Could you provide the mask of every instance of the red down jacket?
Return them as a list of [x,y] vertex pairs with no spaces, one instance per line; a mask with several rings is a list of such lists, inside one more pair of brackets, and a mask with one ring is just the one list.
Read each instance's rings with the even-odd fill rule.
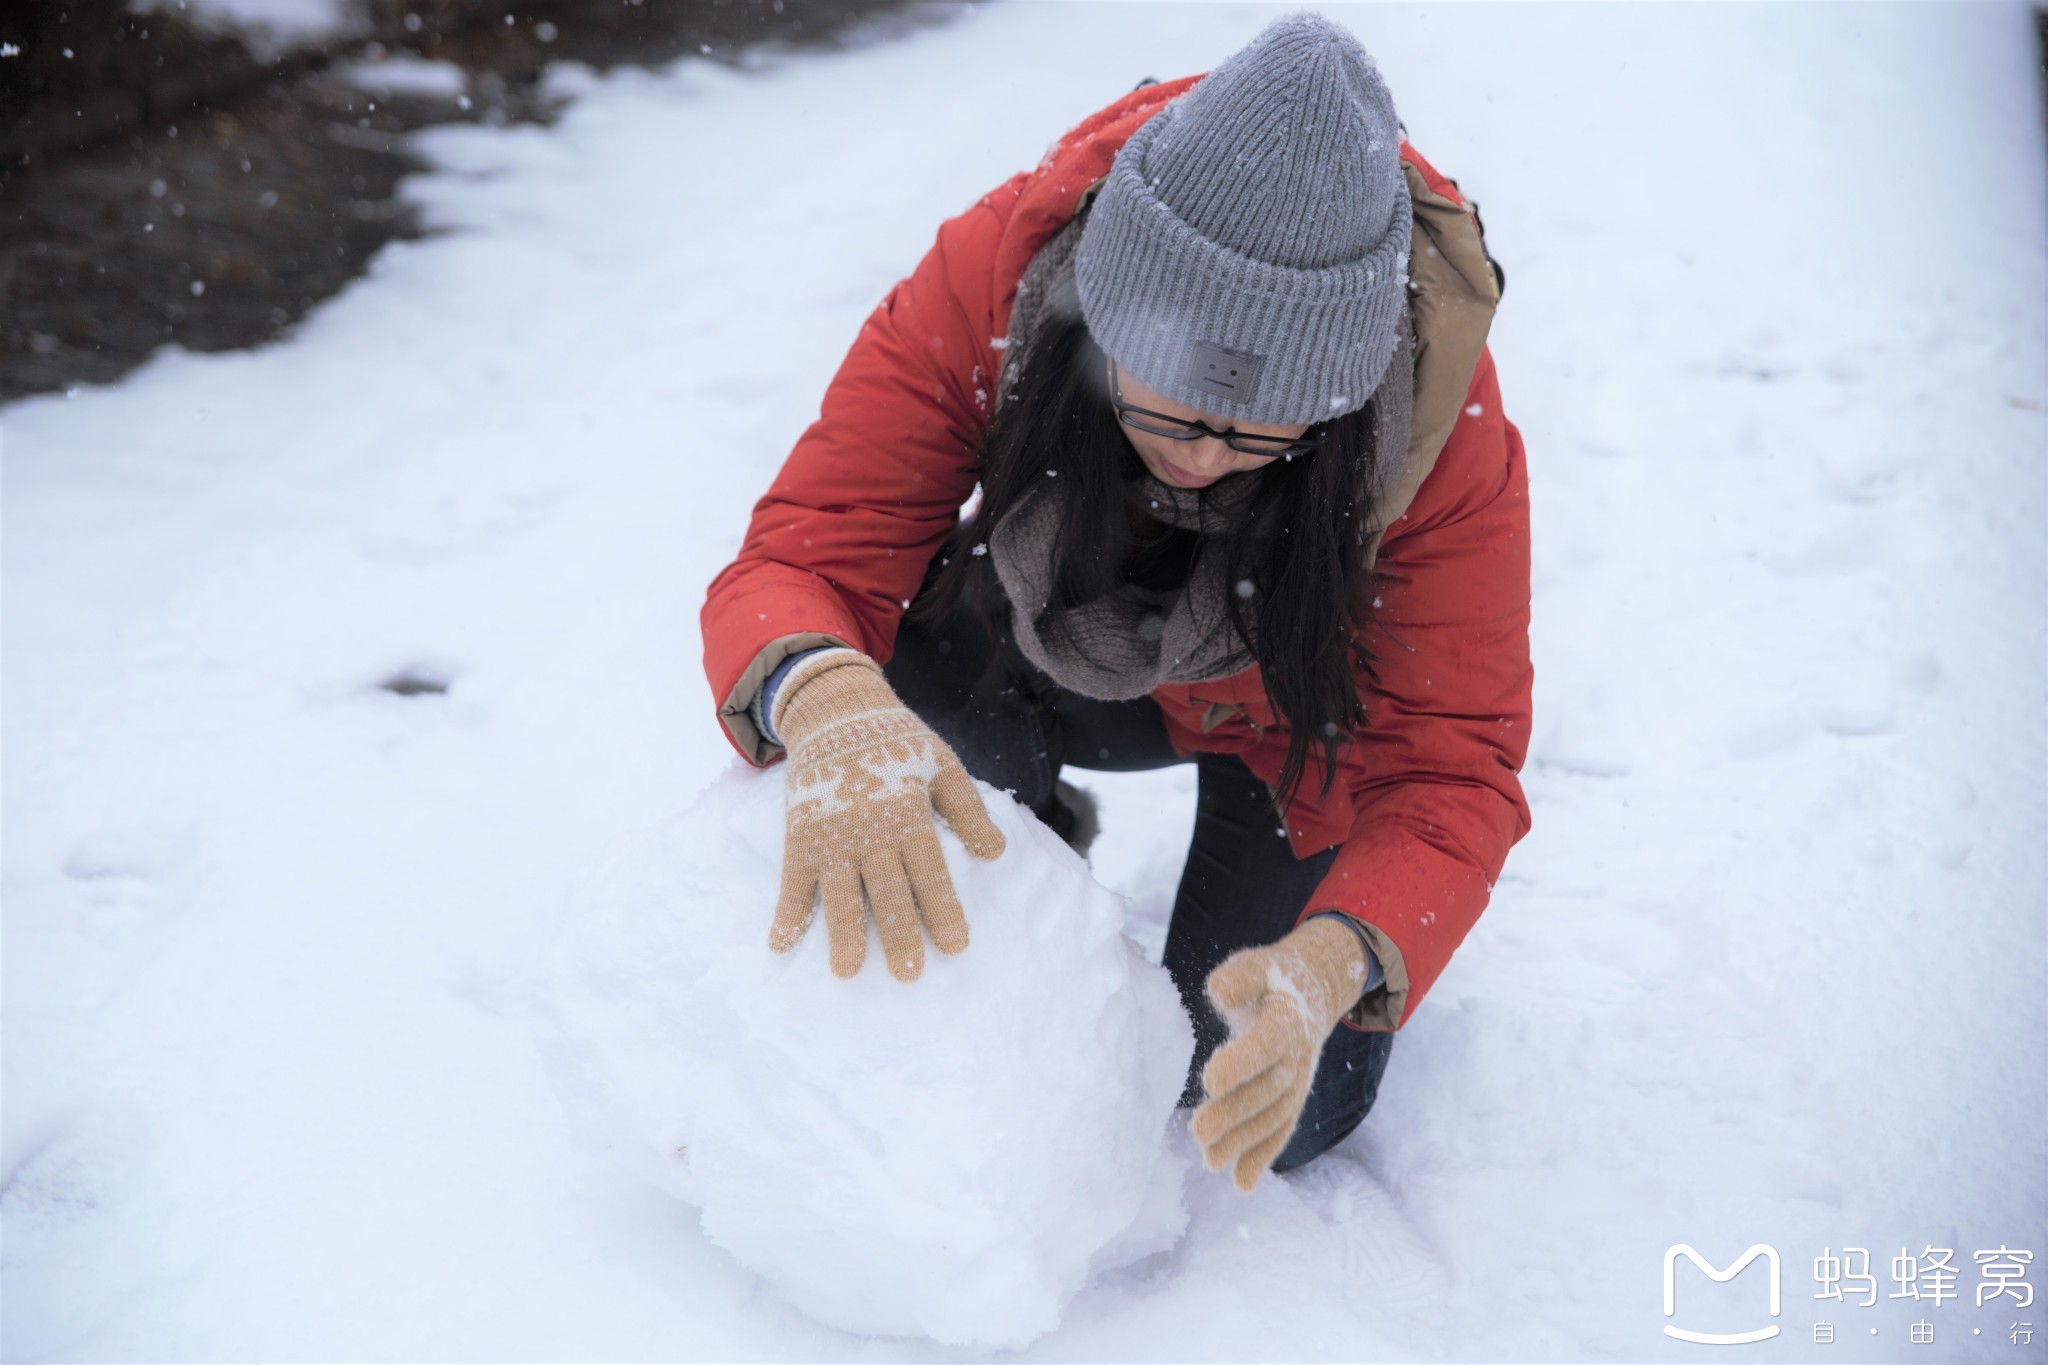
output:
[[[1359,679],[1367,725],[1342,751],[1340,774],[1323,800],[1318,761],[1287,810],[1287,832],[1297,858],[1342,843],[1338,858],[1303,912],[1337,908],[1376,928],[1395,945],[1380,1028],[1404,1026],[1483,910],[1510,848],[1529,828],[1530,813],[1518,780],[1531,728],[1528,507],[1522,438],[1502,411],[1492,356],[1481,346],[1459,414],[1411,502],[1380,539],[1367,644],[1380,661],[1374,681]],[[707,675],[729,739],[751,763],[770,764],[735,735],[736,689],[782,636],[828,636],[888,661],[904,607],[978,482],[977,443],[986,422],[1017,280],[1040,245],[1068,220],[1135,129],[1199,76],[1136,90],[1067,133],[1034,170],[1016,175],[940,227],[935,245],[868,318],[823,398],[822,408],[754,509],[742,550],[710,585],[701,618]],[[1176,749],[1234,752],[1272,786],[1287,745],[1255,667],[1220,681],[1155,689]],[[1400,155],[1434,192],[1470,216],[1456,189],[1403,142]]]

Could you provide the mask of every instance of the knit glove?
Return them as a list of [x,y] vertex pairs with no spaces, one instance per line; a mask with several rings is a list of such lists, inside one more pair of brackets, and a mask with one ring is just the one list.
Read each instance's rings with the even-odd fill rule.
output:
[[769,943],[777,953],[793,950],[812,920],[814,890],[821,888],[832,972],[849,979],[860,971],[868,943],[863,887],[872,906],[890,973],[904,982],[918,978],[925,962],[919,911],[937,949],[950,955],[966,949],[969,934],[931,819],[934,806],[975,857],[992,860],[1003,853],[1006,841],[989,816],[971,779],[954,752],[899,700],[873,660],[855,650],[835,649],[805,660],[786,678],[774,699],[773,727],[788,751],[785,850],[779,899]]
[[1368,965],[1359,935],[1326,917],[1306,920],[1276,944],[1237,951],[1212,971],[1206,982],[1209,998],[1231,1029],[1231,1040],[1213,1055],[1202,1072],[1207,1098],[1192,1117],[1192,1129],[1212,1172],[1233,1161],[1236,1188],[1248,1194],[1292,1136],[1311,1085],[1325,1039],[1362,994]]

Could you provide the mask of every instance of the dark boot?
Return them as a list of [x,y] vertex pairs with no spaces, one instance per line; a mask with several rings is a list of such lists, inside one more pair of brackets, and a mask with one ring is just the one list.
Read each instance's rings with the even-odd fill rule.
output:
[[1048,809],[1035,812],[1043,822],[1085,859],[1100,829],[1098,806],[1092,794],[1060,778],[1057,783]]

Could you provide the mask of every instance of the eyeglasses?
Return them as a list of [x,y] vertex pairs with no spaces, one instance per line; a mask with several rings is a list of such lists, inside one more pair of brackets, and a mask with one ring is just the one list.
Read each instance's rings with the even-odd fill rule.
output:
[[1310,454],[1320,446],[1324,436],[1313,426],[1299,438],[1251,435],[1229,430],[1218,430],[1202,422],[1174,417],[1137,407],[1127,402],[1121,393],[1116,362],[1113,358],[1108,360],[1113,405],[1120,421],[1136,429],[1177,441],[1192,441],[1206,435],[1220,439],[1232,450],[1261,457],[1278,458]]

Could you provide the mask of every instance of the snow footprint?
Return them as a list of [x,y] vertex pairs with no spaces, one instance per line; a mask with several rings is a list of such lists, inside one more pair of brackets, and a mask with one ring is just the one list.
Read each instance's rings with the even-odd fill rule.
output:
[[1345,1283],[1358,1286],[1358,1294],[1375,1307],[1394,1310],[1440,1305],[1449,1295],[1449,1276],[1443,1263],[1428,1246],[1394,1194],[1358,1159],[1338,1149],[1284,1177],[1318,1216],[1337,1243]]

